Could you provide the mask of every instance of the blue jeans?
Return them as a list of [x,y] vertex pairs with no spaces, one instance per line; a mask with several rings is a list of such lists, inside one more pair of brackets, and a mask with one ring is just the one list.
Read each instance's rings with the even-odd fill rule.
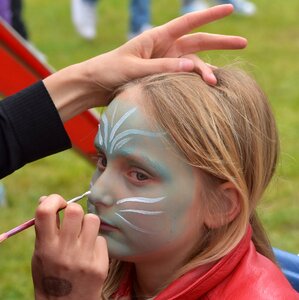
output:
[[[234,4],[235,1],[233,0],[218,0],[216,1],[220,4]],[[182,3],[183,6],[188,5],[192,5],[195,1],[196,0],[183,0]]]
[[218,0],[219,4],[229,4],[236,5],[236,0]]
[[130,7],[130,25],[129,23],[130,28],[130,32],[135,33],[139,33],[144,25],[148,25],[151,23],[150,18],[150,0],[131,0]]
[[194,0],[183,0],[182,2],[182,6],[186,6],[191,5],[196,1]]
[[[130,9],[130,13],[129,30],[131,33],[139,33],[144,25],[150,24],[151,23],[150,18],[150,0],[131,0],[129,8]],[[101,0],[82,0],[91,4],[95,4]]]

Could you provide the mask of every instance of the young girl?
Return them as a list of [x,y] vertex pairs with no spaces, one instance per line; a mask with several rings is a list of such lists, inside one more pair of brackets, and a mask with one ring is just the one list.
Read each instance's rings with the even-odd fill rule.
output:
[[[98,223],[94,215],[84,215],[78,204],[70,205],[66,208],[63,223],[57,228],[55,212],[66,203],[61,197],[53,195],[43,201],[37,210],[36,219],[37,240],[33,261],[33,275],[37,299],[132,299],[295,299],[299,298],[276,265],[270,245],[256,214],[255,209],[275,170],[279,146],[275,122],[265,95],[251,78],[242,71],[225,68],[214,71],[219,83],[215,86],[207,86],[197,74],[185,73],[152,75],[129,83],[116,91],[114,99],[103,114],[95,144],[99,151],[99,158],[96,171],[91,182],[90,210],[100,217],[100,236],[97,237]],[[108,264],[107,248],[110,258],[109,271],[107,276]]]

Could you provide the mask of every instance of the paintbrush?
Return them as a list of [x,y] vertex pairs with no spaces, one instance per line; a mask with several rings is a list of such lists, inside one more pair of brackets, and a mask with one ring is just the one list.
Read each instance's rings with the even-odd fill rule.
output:
[[[8,238],[30,227],[34,225],[35,223],[35,218],[33,218],[14,228],[4,233],[0,234],[0,243],[7,239]],[[78,201],[80,200],[91,193],[89,190],[81,195],[73,198],[68,201],[67,200],[67,204],[73,203]],[[59,210],[63,210],[65,208],[63,208]]]

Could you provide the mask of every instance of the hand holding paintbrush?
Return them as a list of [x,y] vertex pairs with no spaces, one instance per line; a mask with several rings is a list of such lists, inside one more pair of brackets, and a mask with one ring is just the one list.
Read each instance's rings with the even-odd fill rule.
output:
[[[0,243],[10,237],[32,226],[35,224],[35,218],[33,218],[14,228],[4,233],[0,234]],[[91,193],[89,190],[81,195],[71,199],[66,203],[68,204],[76,202],[80,200]]]
[[[34,284],[35,294],[36,299],[50,299],[60,297],[70,299],[89,299],[87,300],[99,299],[103,284],[107,276],[109,265],[109,260],[107,244],[105,238],[99,234],[100,219],[97,215],[90,213],[85,214],[81,206],[73,204],[67,206],[65,201],[60,195],[54,194],[45,197],[36,210],[35,217],[35,230],[36,236],[34,250],[32,257],[32,276]],[[63,219],[57,218],[57,212],[65,207]]]

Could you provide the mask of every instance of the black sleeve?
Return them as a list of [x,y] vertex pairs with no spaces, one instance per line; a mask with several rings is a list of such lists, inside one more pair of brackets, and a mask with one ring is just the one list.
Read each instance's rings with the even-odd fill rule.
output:
[[64,128],[61,120],[53,102],[42,81],[41,81],[25,89],[14,95],[0,101],[0,178],[6,176],[27,163],[58,152],[70,148],[71,144],[70,140]]

